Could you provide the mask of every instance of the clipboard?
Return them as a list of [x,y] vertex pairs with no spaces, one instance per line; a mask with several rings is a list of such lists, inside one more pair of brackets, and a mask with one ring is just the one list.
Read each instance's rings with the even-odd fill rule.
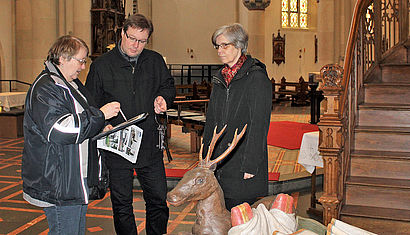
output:
[[110,134],[125,128],[131,125],[133,125],[145,119],[148,115],[148,113],[142,113],[132,118],[125,122],[119,124],[112,129],[108,131],[102,132],[93,137],[92,136],[92,141],[98,140],[99,139]]

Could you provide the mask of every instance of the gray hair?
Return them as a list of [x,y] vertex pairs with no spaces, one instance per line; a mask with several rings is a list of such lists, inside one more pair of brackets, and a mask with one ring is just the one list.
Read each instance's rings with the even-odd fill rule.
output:
[[229,43],[232,43],[236,48],[240,48],[243,54],[245,54],[247,50],[248,44],[248,34],[241,24],[235,23],[234,24],[221,26],[221,27],[216,30],[213,34],[211,39],[213,45],[217,45],[216,42],[216,38],[221,35],[223,35],[228,39]]
[[59,58],[62,57],[66,59],[70,59],[79,52],[80,48],[84,48],[86,51],[88,56],[89,50],[89,49],[86,43],[81,39],[77,37],[70,35],[65,35],[57,39],[49,50],[47,58],[47,62],[48,60],[56,65],[60,65]]

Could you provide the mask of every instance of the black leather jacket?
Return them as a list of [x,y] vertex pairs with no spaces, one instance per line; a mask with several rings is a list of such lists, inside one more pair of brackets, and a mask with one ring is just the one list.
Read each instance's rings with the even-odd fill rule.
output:
[[[58,72],[53,64],[48,63],[45,70],[40,74],[28,91],[25,104],[24,127],[24,147],[22,161],[23,192],[36,199],[58,205],[72,205],[88,203],[88,196],[82,179],[88,177],[83,175],[81,162],[84,157],[80,150],[80,143],[98,133],[104,126],[104,115],[98,108],[90,107],[80,113],[74,102],[75,98],[61,76],[56,74],[51,76],[50,72]],[[61,123],[66,117],[72,115],[75,123],[74,128],[65,128]]]

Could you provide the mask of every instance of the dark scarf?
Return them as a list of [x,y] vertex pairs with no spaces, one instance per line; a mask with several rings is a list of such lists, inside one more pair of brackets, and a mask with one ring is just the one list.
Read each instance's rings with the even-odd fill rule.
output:
[[225,64],[225,65],[221,72],[223,76],[225,79],[227,85],[229,85],[229,84],[233,78],[237,73],[242,66],[246,60],[246,56],[243,54],[242,54],[235,65],[230,68],[229,66]]

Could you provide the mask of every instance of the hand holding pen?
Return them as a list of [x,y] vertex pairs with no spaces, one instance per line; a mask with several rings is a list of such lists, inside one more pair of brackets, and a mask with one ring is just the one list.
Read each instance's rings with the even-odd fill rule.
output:
[[120,103],[118,102],[110,102],[101,107],[100,109],[103,113],[105,117],[105,120],[109,119],[118,115],[118,113],[120,110]]

